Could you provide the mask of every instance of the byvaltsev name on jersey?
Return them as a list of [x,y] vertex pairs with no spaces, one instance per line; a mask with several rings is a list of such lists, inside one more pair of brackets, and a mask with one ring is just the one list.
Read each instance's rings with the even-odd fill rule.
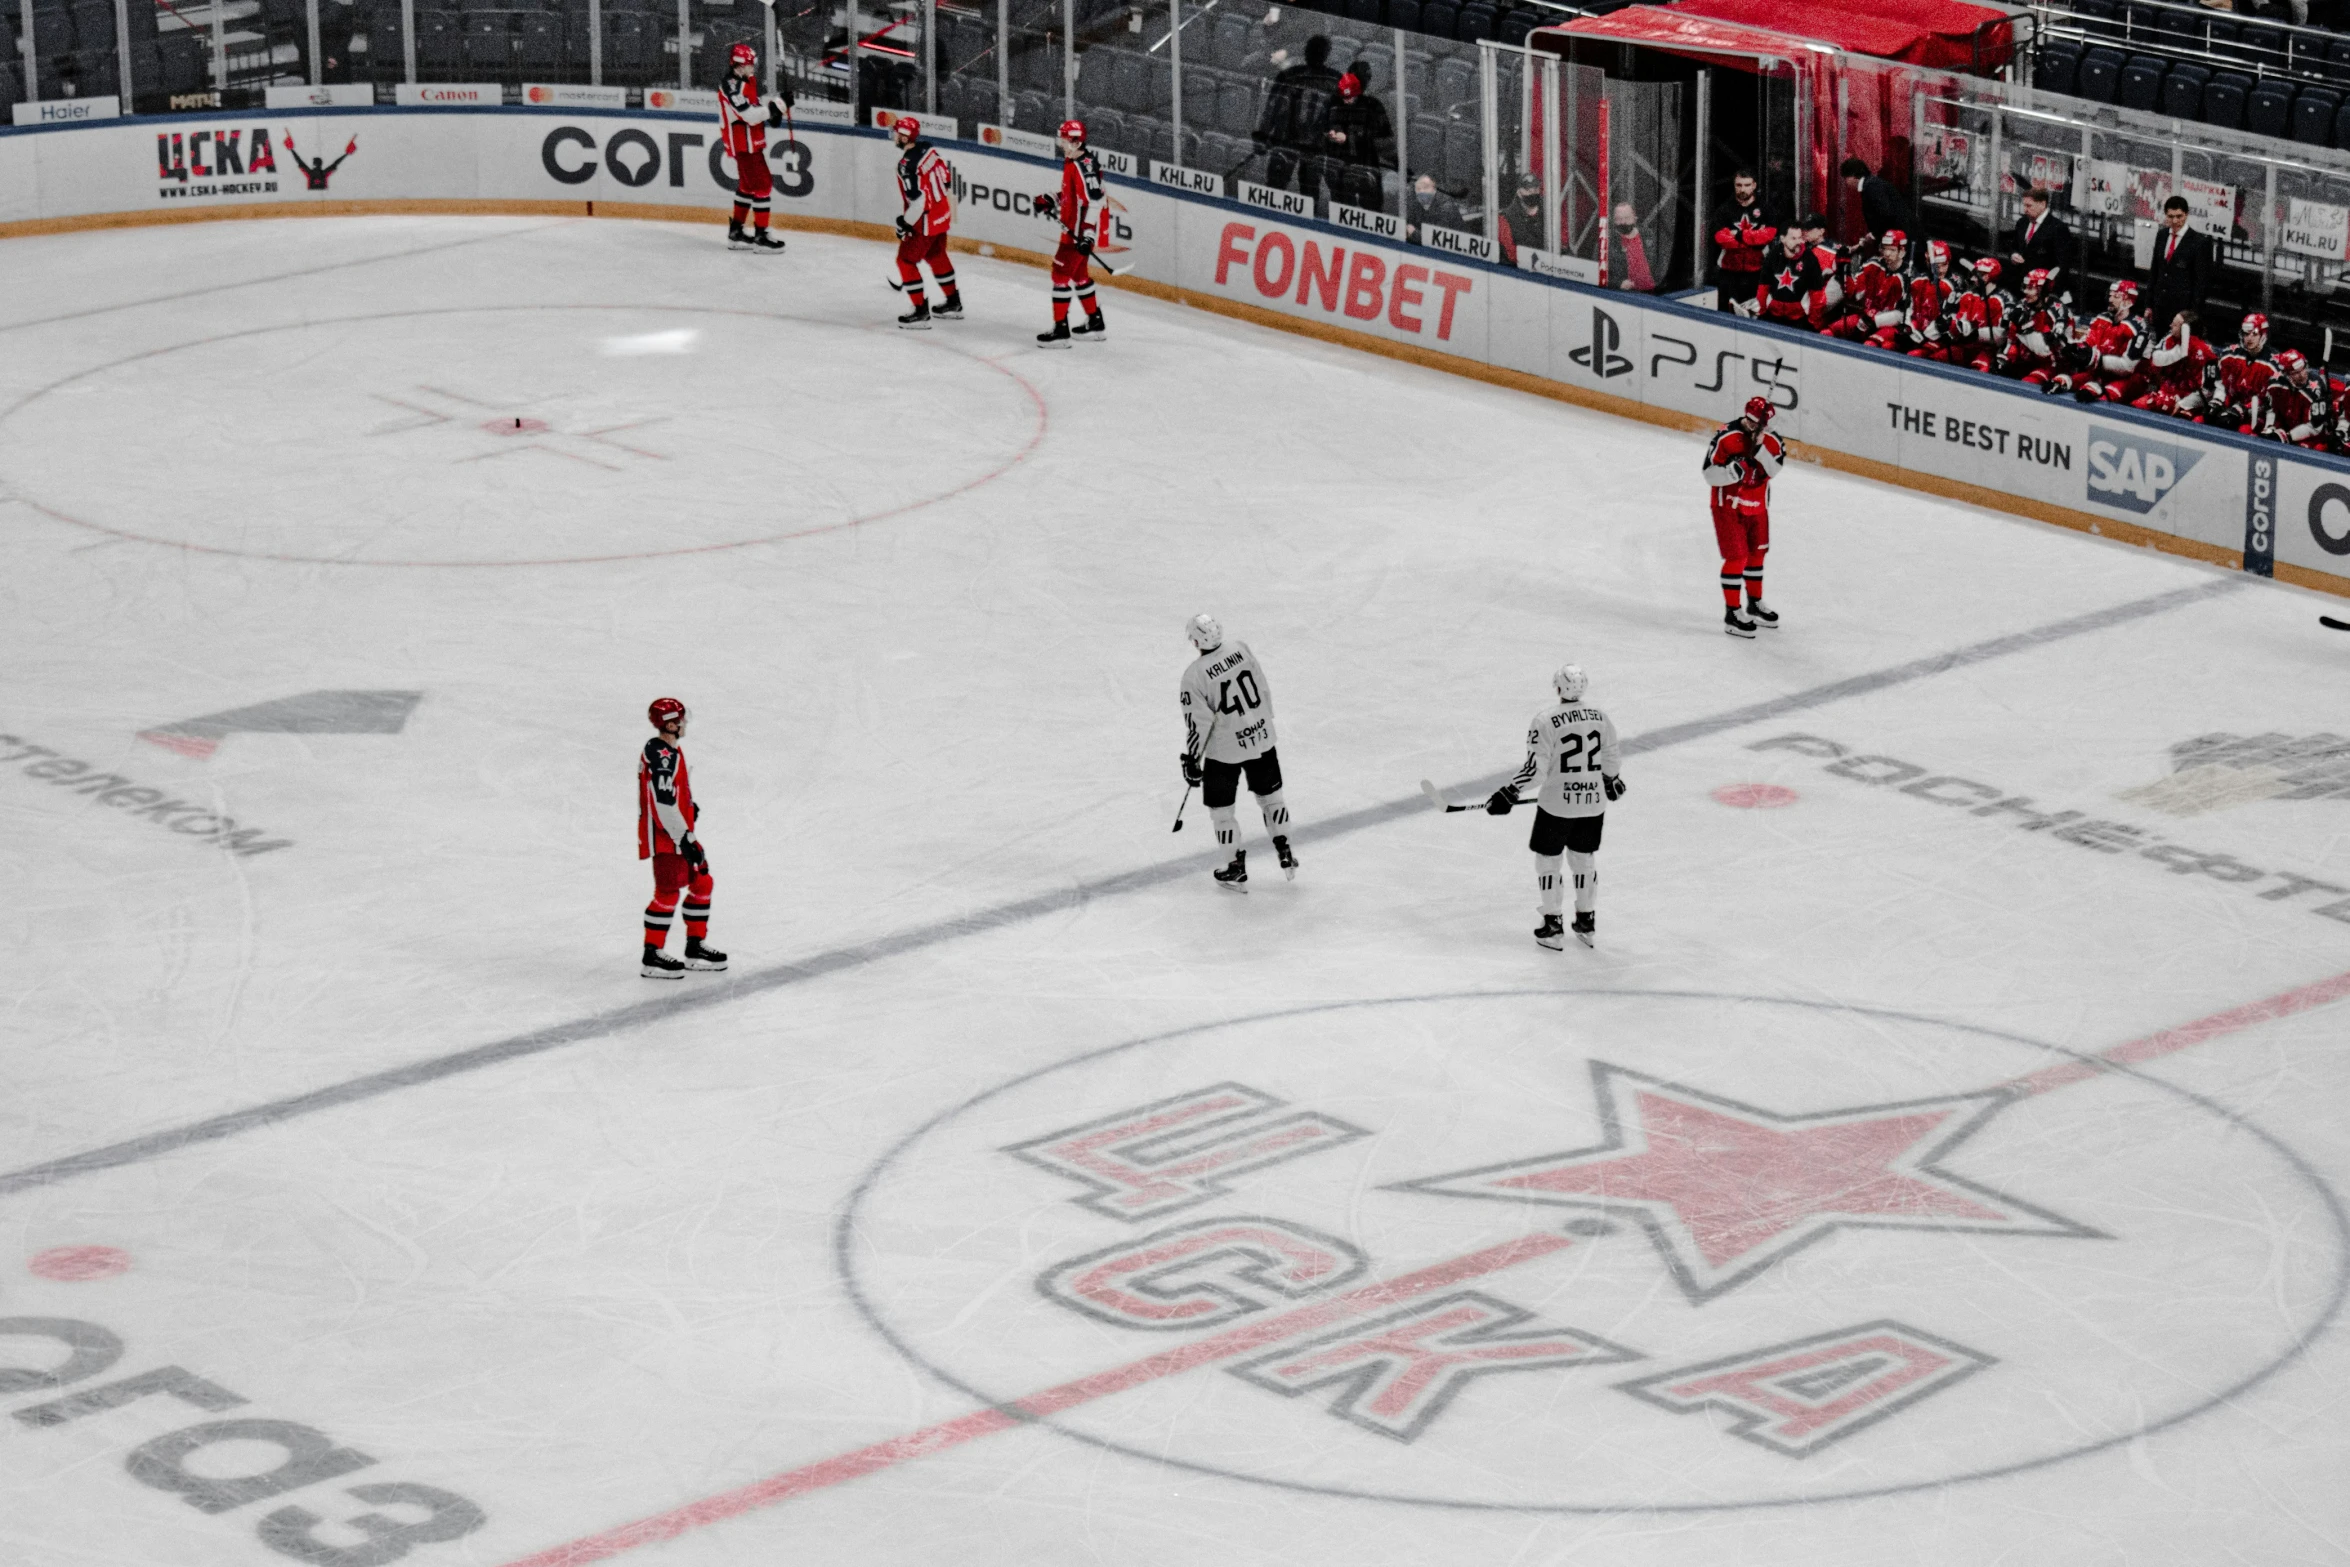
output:
[[1617,740],[1615,727],[1601,710],[1581,703],[1555,705],[1537,714],[1529,727],[1526,759],[1511,784],[1512,792],[1524,801],[1526,787],[1541,780],[1533,803],[1556,817],[1583,817],[1604,813],[1608,802],[1601,779],[1618,775],[1614,758]]
[[1273,749],[1276,743],[1270,683],[1245,643],[1234,640],[1195,659],[1183,677],[1180,700],[1186,725],[1186,749],[1198,756],[1203,738],[1208,742],[1204,760],[1239,764]]

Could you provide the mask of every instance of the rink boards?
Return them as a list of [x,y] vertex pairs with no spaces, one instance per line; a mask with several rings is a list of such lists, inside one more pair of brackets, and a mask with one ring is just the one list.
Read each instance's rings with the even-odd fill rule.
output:
[[[1098,247],[1129,286],[1667,423],[1698,427],[1731,417],[1751,395],[1768,396],[1800,454],[1855,472],[2350,595],[2350,465],[2123,409],[2053,400],[2002,382],[1699,310],[1475,261],[1136,178],[1112,178]],[[732,169],[707,118],[663,113],[437,108],[303,111],[229,111],[0,132],[0,235],[124,222],[392,210],[600,212],[617,217],[717,217],[732,200]],[[878,132],[807,126],[769,149],[779,222],[868,227],[881,238],[899,209],[892,145]],[[951,141],[942,148],[957,170],[959,241],[1032,255],[1051,249],[1056,233],[1031,202],[1058,181],[1052,161]]]

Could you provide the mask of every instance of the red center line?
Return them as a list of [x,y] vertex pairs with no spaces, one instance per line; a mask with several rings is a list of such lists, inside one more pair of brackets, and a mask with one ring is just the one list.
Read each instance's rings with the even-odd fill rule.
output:
[[[1201,1340],[1042,1390],[1002,1407],[980,1410],[514,1560],[504,1567],[581,1567],[769,1505],[902,1464],[1316,1329],[1568,1249],[1576,1240],[1562,1234],[1536,1233],[1206,1337]],[[2006,1086],[2032,1096],[2101,1076],[2111,1067],[2153,1060],[2267,1021],[2288,1017],[2350,996],[2350,973],[2343,974],[2114,1046],[2098,1055],[2011,1079]]]

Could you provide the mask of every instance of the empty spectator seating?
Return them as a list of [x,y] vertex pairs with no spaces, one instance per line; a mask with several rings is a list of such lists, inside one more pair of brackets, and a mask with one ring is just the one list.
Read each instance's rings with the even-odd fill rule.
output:
[[2203,95],[2211,74],[2203,67],[2181,63],[2173,66],[2162,82],[2159,112],[2187,120],[2200,120],[2202,113]]
[[2033,84],[2040,89],[2058,94],[2071,95],[2075,92],[2075,81],[2081,58],[2081,50],[2069,44],[2050,44],[2040,50],[2034,65]]
[[1435,37],[1448,39],[1457,38],[1457,10],[1451,0],[1421,0],[1420,32]]
[[445,81],[461,79],[465,73],[462,25],[458,14],[437,10],[420,10],[415,13],[417,66],[420,79]]
[[2333,122],[2341,101],[2341,95],[2333,89],[2306,85],[2294,102],[2291,137],[2296,141],[2319,146],[2331,146]]
[[2114,100],[2119,106],[2143,112],[2154,112],[2158,110],[2167,63],[2161,58],[2146,56],[2131,56],[2126,62],[2120,76],[2118,89]]
[[2088,50],[2081,60],[2076,79],[2076,94],[2084,99],[2109,104],[2115,101],[2124,62],[2119,52],[2100,47]]
[[2258,134],[2282,138],[2290,135],[2294,91],[2291,85],[2271,80],[2262,82],[2247,96],[2245,128]]
[[2216,77],[2203,89],[2202,118],[2205,123],[2228,129],[2243,129],[2247,90],[2242,79],[2221,75]]

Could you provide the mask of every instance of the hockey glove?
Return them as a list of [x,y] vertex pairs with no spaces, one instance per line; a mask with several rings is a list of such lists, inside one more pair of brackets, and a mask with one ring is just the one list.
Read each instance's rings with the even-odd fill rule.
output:
[[707,868],[706,853],[698,840],[689,835],[679,845],[681,853],[689,865],[698,871]]
[[1200,762],[1192,753],[1187,752],[1180,755],[1179,764],[1185,784],[1195,787],[1203,782],[1203,773]]
[[1037,195],[1032,200],[1032,209],[1037,216],[1048,219],[1053,217],[1057,209],[1057,198],[1051,194]]
[[1505,786],[1493,792],[1486,803],[1485,809],[1490,814],[1498,816],[1508,815],[1518,801],[1513,789]]
[[1611,802],[1621,798],[1627,791],[1628,787],[1620,777],[1603,775],[1602,782],[1606,798]]
[[912,238],[916,229],[915,223],[905,215],[901,214],[895,220],[897,233],[901,241]]
[[783,104],[779,100],[770,99],[767,106],[768,116],[768,126],[773,127],[783,125],[785,116]]

